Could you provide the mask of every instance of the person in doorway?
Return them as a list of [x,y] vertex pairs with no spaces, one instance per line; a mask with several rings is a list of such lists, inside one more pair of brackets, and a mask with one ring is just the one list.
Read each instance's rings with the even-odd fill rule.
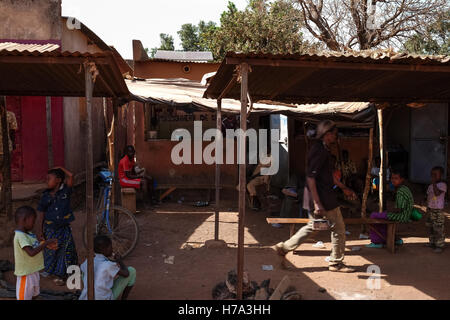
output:
[[341,167],[342,173],[342,182],[347,185],[349,185],[352,181],[357,173],[357,169],[355,163],[351,160],[349,158],[349,152],[346,150],[342,150],[342,169]]
[[[316,136],[318,140],[312,147],[308,153],[307,184],[311,194],[314,204],[314,216],[325,217],[331,224],[331,230],[332,250],[329,262],[329,271],[349,273],[356,270],[349,267],[344,264],[345,240],[345,224],[338,203],[336,193],[332,191],[335,184],[344,191],[343,192],[349,196],[355,195],[353,191],[344,185],[333,176],[334,166],[330,149],[331,146],[336,143],[338,136],[338,130],[336,124],[332,121],[327,120],[322,122],[318,126]],[[284,256],[289,252],[294,250],[301,244],[314,232],[313,227],[313,219],[307,225],[302,228],[291,238],[285,242],[278,243],[274,248],[279,255]]]
[[[126,300],[134,285],[136,280],[136,272],[135,268],[125,266],[120,256],[116,254],[113,254],[112,242],[110,238],[104,235],[94,237],[94,250],[95,254],[94,261],[94,292],[95,300],[118,300],[120,296],[122,300]],[[80,267],[83,274],[83,290],[78,300],[87,300],[87,259]]]
[[443,181],[444,169],[441,167],[434,167],[431,171],[431,178],[432,182],[427,191],[427,210],[428,216],[426,224],[430,229],[430,233],[428,247],[432,248],[435,253],[442,253],[445,245],[445,216],[443,211],[445,204],[445,197],[447,190],[447,184]]
[[118,167],[118,173],[120,181],[120,186],[123,188],[133,188],[138,190],[142,189],[145,195],[144,199],[145,203],[152,202],[152,198],[153,178],[145,174],[145,170],[137,168],[135,160],[135,149],[132,145],[128,145],[125,151],[125,155],[120,161]]
[[[261,175],[261,168],[269,168],[271,165],[271,158],[270,153],[268,156],[269,162],[265,164],[259,162],[255,169],[253,171],[250,177],[247,181],[249,181],[247,184],[247,190],[249,194],[252,209],[256,211],[261,209],[261,205],[258,198],[257,187],[262,185],[266,187],[267,192],[271,191],[270,190],[270,177],[272,176],[266,175]],[[239,184],[236,188],[239,192]]]
[[[7,127],[9,146],[9,152],[11,153],[16,149],[15,140],[15,133],[18,129],[16,118],[14,113],[10,111],[7,111]],[[2,176],[3,169],[4,157],[3,147],[3,143],[2,126],[0,121],[0,182],[3,178],[3,174]]]
[[47,177],[47,189],[43,194],[37,208],[38,214],[38,237],[42,242],[46,239],[58,239],[58,251],[44,249],[44,261],[45,267],[42,276],[46,277],[50,275],[56,277],[54,281],[56,285],[63,286],[67,278],[67,267],[78,264],[78,257],[72,233],[71,224],[75,219],[70,202],[73,184],[73,174],[66,169],[61,167],[57,167],[49,170]]
[[[410,221],[411,215],[414,208],[414,201],[413,196],[409,188],[405,184],[405,174],[400,170],[393,170],[391,176],[391,181],[395,189],[395,207],[384,212],[373,212],[370,217],[373,219],[381,219],[395,221],[404,223]],[[371,244],[367,245],[367,247],[378,248],[382,248],[386,242],[387,230],[387,226],[383,224],[378,225],[373,225],[374,230],[370,231]],[[402,239],[396,239],[396,244],[399,245],[403,244]]]

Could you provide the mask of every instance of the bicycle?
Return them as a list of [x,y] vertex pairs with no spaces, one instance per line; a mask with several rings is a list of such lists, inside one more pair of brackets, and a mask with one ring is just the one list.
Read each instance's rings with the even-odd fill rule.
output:
[[[121,206],[111,205],[111,196],[113,184],[113,174],[108,170],[105,169],[99,172],[99,177],[101,178],[100,191],[96,207],[96,223],[94,236],[99,235],[106,235],[111,238],[113,246],[113,252],[120,254],[124,258],[133,251],[137,243],[139,235],[139,229],[138,224],[133,214],[127,209]],[[83,231],[83,239],[85,247],[87,247],[87,227],[85,227]]]

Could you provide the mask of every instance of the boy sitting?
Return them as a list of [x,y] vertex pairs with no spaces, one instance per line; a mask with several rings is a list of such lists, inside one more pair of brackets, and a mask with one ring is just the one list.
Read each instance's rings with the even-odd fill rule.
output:
[[37,215],[35,210],[28,206],[24,206],[17,209],[15,213],[15,221],[18,227],[15,231],[14,242],[15,274],[17,278],[16,289],[16,294],[17,300],[30,300],[40,294],[40,278],[39,271],[44,269],[44,259],[42,251],[47,247],[53,250],[57,249],[57,239],[52,239],[39,243],[36,236],[31,231],[34,227]]
[[[94,250],[95,254],[94,261],[94,281],[95,285],[94,292],[96,300],[117,300],[122,295],[121,300],[126,300],[130,292],[134,285],[136,278],[136,270],[132,267],[126,267],[122,261],[120,256],[114,254],[114,260],[109,260],[107,257],[113,256],[112,242],[110,238],[106,236],[101,235],[94,238]],[[87,260],[81,266],[81,270],[83,274],[83,279],[84,287],[80,296],[79,300],[87,300]]]
[[[382,219],[400,222],[409,222],[414,206],[414,201],[413,196],[409,188],[405,184],[405,176],[401,170],[395,171],[393,169],[391,176],[391,182],[395,189],[395,208],[391,209],[386,212],[375,212],[371,214],[370,218],[375,219]],[[382,248],[386,241],[387,231],[387,225],[373,225],[372,227],[378,231],[378,233],[373,230],[370,233],[371,244],[366,247]],[[401,244],[404,242],[400,239],[398,239],[395,244]]]

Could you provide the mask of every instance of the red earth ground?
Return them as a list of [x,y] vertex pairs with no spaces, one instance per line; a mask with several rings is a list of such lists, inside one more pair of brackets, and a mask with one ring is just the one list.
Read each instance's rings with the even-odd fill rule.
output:
[[[290,277],[293,284],[305,299],[450,299],[449,283],[450,249],[441,254],[436,254],[423,246],[427,241],[427,230],[423,220],[400,226],[399,232],[405,243],[393,256],[384,249],[374,249],[364,247],[370,240],[359,240],[360,226],[348,226],[346,263],[357,268],[357,272],[352,274],[329,273],[325,259],[330,253],[330,234],[326,232],[316,234],[298,248],[295,254],[288,254],[286,263],[282,264],[280,259],[270,247],[288,238],[289,232],[287,226],[277,229],[267,224],[265,219],[268,215],[265,211],[255,212],[247,209],[245,224],[245,268],[249,273],[250,279],[259,283],[266,279],[271,279],[271,287],[275,287],[286,274]],[[135,267],[137,271],[137,282],[129,297],[131,299],[151,299],[155,300],[172,299],[212,299],[211,293],[214,286],[225,279],[227,272],[235,268],[237,263],[237,201],[223,202],[220,218],[220,238],[228,243],[228,248],[207,248],[203,246],[206,241],[214,238],[214,207],[197,208],[190,204],[167,203],[146,211],[137,212],[136,216],[140,227],[140,237],[136,249],[125,259],[125,263]],[[84,261],[85,251],[81,241],[81,231],[85,219],[83,211],[76,211],[77,219],[73,224],[73,230],[77,245],[80,262]],[[379,266],[381,273],[380,290],[368,289],[367,280],[371,273],[366,273],[370,265]],[[13,248],[0,249],[0,259],[8,259],[13,261]],[[42,279],[41,286],[46,289],[63,290],[54,285],[50,279]],[[326,249],[317,249],[311,246],[319,239],[325,243]],[[164,263],[163,255],[176,257],[173,265]],[[5,276],[8,282],[15,283],[14,275],[10,271]],[[273,265],[273,271],[262,271],[262,265]],[[352,252],[351,248],[360,246],[361,250]],[[450,231],[447,214],[446,229]],[[194,249],[185,249],[186,244],[190,245]]]

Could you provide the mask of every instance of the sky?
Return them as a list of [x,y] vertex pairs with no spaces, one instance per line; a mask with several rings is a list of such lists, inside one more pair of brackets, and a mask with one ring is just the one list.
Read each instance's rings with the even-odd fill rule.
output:
[[[168,33],[174,37],[176,50],[182,50],[177,33],[182,24],[189,23],[197,24],[201,20],[219,22],[221,13],[227,9],[228,0],[109,0],[62,0],[62,12],[63,16],[75,17],[87,26],[109,45],[113,45],[125,59],[132,59],[132,39],[142,40],[144,47],[151,48],[159,46],[160,42],[159,33]],[[233,0],[238,9],[244,9],[248,0]]]

